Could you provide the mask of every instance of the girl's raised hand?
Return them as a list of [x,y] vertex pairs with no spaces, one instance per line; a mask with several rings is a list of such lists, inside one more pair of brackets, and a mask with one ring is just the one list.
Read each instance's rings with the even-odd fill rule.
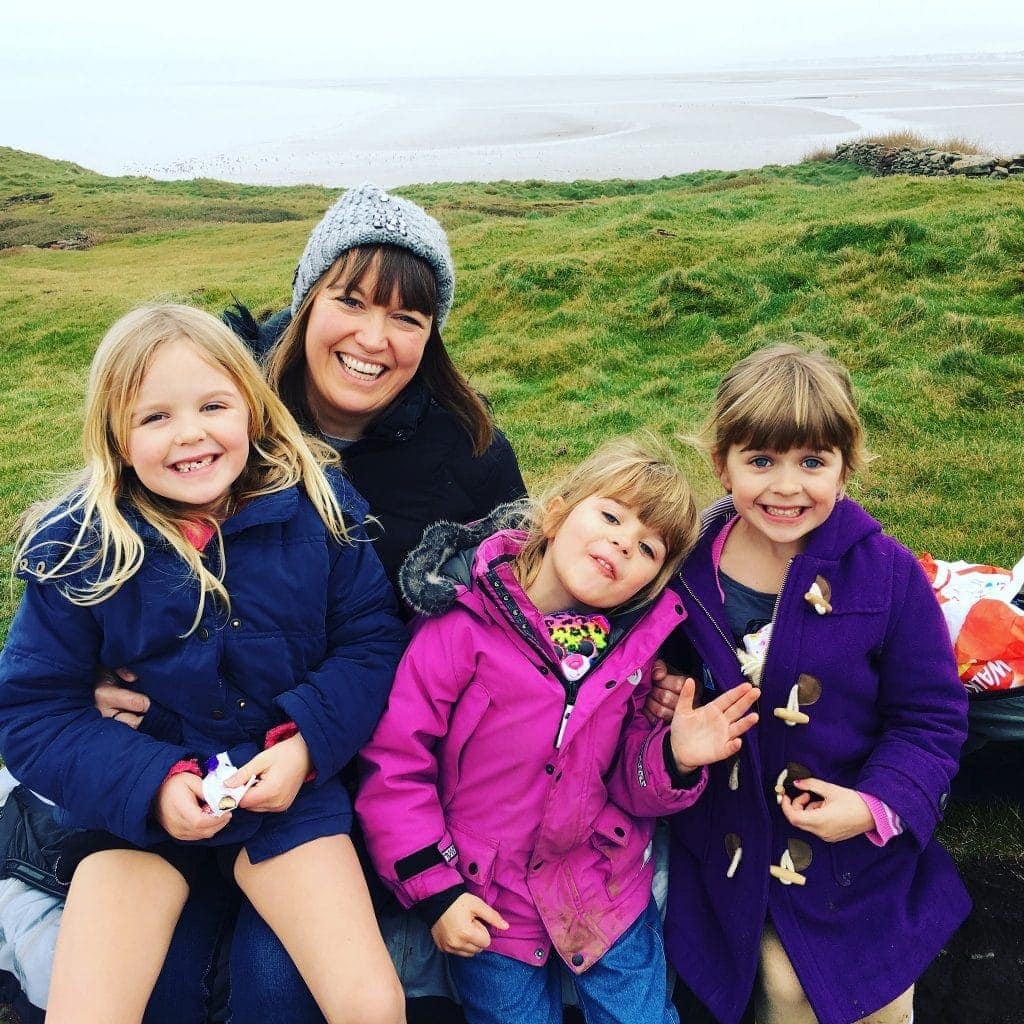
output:
[[209,812],[204,801],[201,778],[193,774],[184,772],[172,776],[163,782],[154,799],[153,806],[154,815],[158,823],[168,834],[177,839],[187,841],[208,839],[225,827],[231,819],[230,812],[218,817]]
[[487,925],[506,931],[509,926],[497,911],[484,901],[469,893],[462,893],[431,927],[431,934],[438,949],[443,952],[469,958],[492,944]]
[[837,842],[869,832],[874,828],[874,819],[862,797],[853,789],[839,786],[814,778],[809,778],[792,782],[799,789],[807,790],[793,800],[783,794],[781,806],[784,815],[791,824],[808,832],[827,842]]
[[290,737],[261,752],[241,767],[224,783],[229,786],[242,786],[253,776],[257,776],[257,782],[243,795],[238,807],[255,812],[279,813],[288,810],[313,767],[308,748],[300,733]]
[[699,707],[694,708],[695,680],[686,678],[671,723],[671,748],[679,771],[685,773],[701,766],[722,760],[735,754],[743,744],[740,737],[758,722],[758,714],[749,710],[761,693],[748,682],[726,691],[714,700]]

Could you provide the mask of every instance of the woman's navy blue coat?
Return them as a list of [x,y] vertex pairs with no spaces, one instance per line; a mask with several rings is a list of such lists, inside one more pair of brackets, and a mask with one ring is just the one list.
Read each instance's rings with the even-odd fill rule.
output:
[[[222,525],[230,611],[208,598],[200,625],[190,632],[198,601],[198,585],[181,559],[149,525],[136,516],[131,521],[146,545],[141,569],[110,598],[90,608],[72,604],[62,591],[76,578],[42,582],[38,577],[63,556],[76,528],[67,518],[41,532],[19,570],[28,583],[0,660],[0,748],[7,764],[21,781],[66,809],[71,824],[107,830],[142,846],[168,838],[150,817],[151,804],[170,767],[180,758],[229,750],[238,766],[256,753],[268,728],[285,720],[295,721],[308,746],[317,774],[283,815],[237,811],[213,843],[245,843],[254,862],[303,842],[330,817],[338,826],[327,831],[346,831],[351,820],[350,802],[337,774],[369,736],[382,711],[406,637],[388,581],[361,525],[367,507],[345,482],[332,474],[354,543],[341,545],[331,538],[305,493],[296,487],[256,499]],[[140,677],[137,686],[161,706],[161,740],[101,716],[92,704],[96,665],[128,666]]]

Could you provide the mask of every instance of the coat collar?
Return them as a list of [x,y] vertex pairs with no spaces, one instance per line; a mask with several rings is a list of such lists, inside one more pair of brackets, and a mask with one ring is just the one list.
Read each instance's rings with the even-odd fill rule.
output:
[[418,373],[413,378],[395,401],[376,419],[369,424],[363,436],[350,447],[349,451],[368,442],[378,441],[387,443],[400,442],[407,440],[415,434],[426,414],[432,400],[431,393]]
[[[427,528],[420,542],[407,556],[399,572],[399,586],[403,599],[418,614],[432,616],[442,615],[470,585],[476,569],[478,552],[486,540],[503,530],[520,524],[527,511],[525,502],[511,502],[499,506],[487,517],[469,525],[440,521]],[[494,550],[489,545],[484,551]]]
[[[696,549],[685,561],[678,575],[678,586],[703,614],[693,615],[691,628],[704,634],[705,642],[716,647],[720,642],[731,656],[724,662],[732,670],[735,666],[734,681],[723,678],[724,685],[736,685],[743,680],[735,655],[719,580],[718,565],[723,537],[737,516],[731,497],[726,496],[705,510],[701,517],[701,535]],[[811,580],[817,569],[838,563],[850,549],[867,537],[882,531],[880,525],[852,499],[845,498],[837,503],[827,521],[810,533],[806,549],[793,560],[792,573],[810,573]]]
[[[252,527],[287,521],[294,516],[298,505],[298,490],[294,486],[266,495],[260,496],[251,501],[235,514],[221,524],[221,532],[224,537],[232,536]],[[134,507],[125,505],[121,509],[127,521],[145,543],[166,544],[164,538]]]

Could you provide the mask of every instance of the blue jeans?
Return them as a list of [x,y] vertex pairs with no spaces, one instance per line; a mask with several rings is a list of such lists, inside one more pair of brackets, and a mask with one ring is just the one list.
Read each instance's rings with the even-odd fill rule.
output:
[[205,1024],[209,1021],[236,1024],[324,1024],[324,1018],[279,939],[251,906],[217,870],[209,869],[200,874],[193,885],[144,1016],[144,1024]]
[[[646,910],[597,963],[580,975],[571,975],[585,1023],[590,1024],[679,1024],[679,1017],[671,1002],[666,983],[666,963],[660,917],[653,899]],[[484,951],[471,958],[450,957],[450,966],[469,1024],[562,1024],[561,961],[554,955],[544,967],[535,967],[497,953]]]

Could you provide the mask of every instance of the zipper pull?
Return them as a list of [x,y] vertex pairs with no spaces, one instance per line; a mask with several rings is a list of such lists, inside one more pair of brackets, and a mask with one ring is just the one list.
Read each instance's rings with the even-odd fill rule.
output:
[[578,680],[568,682],[565,687],[566,691],[566,703],[556,737],[554,745],[556,749],[560,748],[569,719],[574,708],[579,688],[580,682]]
[[555,741],[554,745],[556,749],[560,748],[569,719],[574,708],[574,704],[567,703],[561,719],[560,726]]

